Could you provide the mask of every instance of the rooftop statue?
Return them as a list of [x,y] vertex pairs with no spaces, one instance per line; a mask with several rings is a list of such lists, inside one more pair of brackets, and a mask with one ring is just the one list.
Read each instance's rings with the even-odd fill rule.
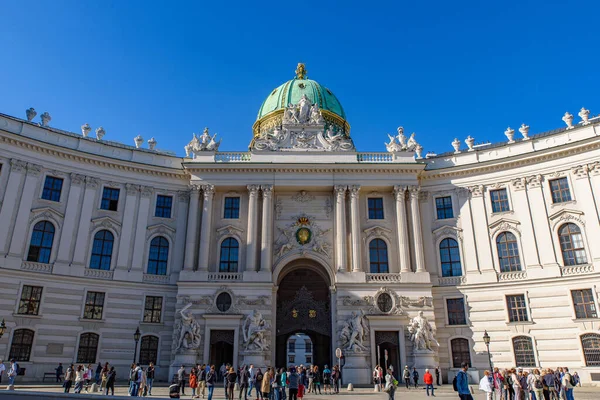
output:
[[407,142],[403,127],[398,127],[397,131],[399,135],[395,136],[388,134],[390,141],[387,143],[385,143],[387,151],[392,153],[396,152],[405,151],[415,152],[418,148],[422,149],[415,139],[415,133],[412,133],[410,137]]
[[304,63],[298,63],[297,68],[295,71],[296,75],[296,79],[306,79],[307,71]]
[[203,151],[210,151],[214,152],[218,151],[221,142],[221,138],[218,142],[215,139],[218,134],[214,134],[211,138],[208,128],[204,128],[202,135],[198,137],[194,132],[193,138],[184,148],[186,153],[186,157],[190,157],[191,153],[196,154]]

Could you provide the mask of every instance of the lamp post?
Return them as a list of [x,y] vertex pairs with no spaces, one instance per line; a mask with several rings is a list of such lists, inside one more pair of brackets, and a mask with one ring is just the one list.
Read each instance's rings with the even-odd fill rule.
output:
[[488,355],[489,364],[490,368],[490,372],[492,375],[493,378],[493,368],[491,358],[490,348],[489,347],[491,339],[488,333],[487,334],[487,330],[484,331],[483,339],[485,344],[486,344]]
[[3,319],[0,325],[0,339],[1,339],[6,330],[6,327],[5,320]]
[[137,354],[137,350],[139,339],[140,341],[141,334],[138,327],[135,332],[134,335],[135,346],[134,349],[133,363],[135,364],[136,362]]

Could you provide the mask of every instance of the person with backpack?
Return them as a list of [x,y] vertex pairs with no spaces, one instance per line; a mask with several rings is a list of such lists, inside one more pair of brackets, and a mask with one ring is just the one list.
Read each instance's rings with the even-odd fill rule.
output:
[[412,377],[415,389],[416,388],[418,387],[419,376],[419,373],[416,368],[417,367],[413,367]]
[[543,400],[543,387],[542,378],[539,369],[535,368],[532,373],[528,375],[528,385],[530,392],[534,395],[536,400]]
[[486,400],[493,400],[493,388],[491,382],[490,371],[486,370],[485,369],[484,374],[484,375],[480,381],[479,386],[479,390],[484,392],[486,395]]
[[67,369],[67,371],[65,375],[63,385],[64,389],[64,393],[69,393],[71,386],[72,386],[75,374],[75,369],[73,364],[71,364]]
[[411,375],[408,366],[405,366],[405,368],[403,372],[403,378],[406,386],[406,390],[410,388],[410,379]]
[[573,393],[573,387],[576,385],[567,367],[563,367],[563,375],[561,383],[561,392],[565,394],[561,397],[567,400],[574,400]]
[[329,390],[329,394],[332,394],[331,383],[331,371],[328,367],[328,365],[324,365],[323,376],[323,387],[325,394],[327,394],[327,390]]
[[384,390],[388,395],[388,400],[394,400],[395,391],[397,386],[397,381],[394,376],[391,368],[387,368],[387,373],[385,377],[385,385]]
[[106,391],[105,394],[108,395],[110,389],[111,395],[114,396],[114,388],[116,377],[116,372],[114,366],[111,366],[110,370],[107,375],[106,387]]
[[453,389],[458,392],[460,400],[473,400],[473,398],[470,391],[468,378],[467,371],[470,365],[466,362],[461,362],[461,369],[453,379]]

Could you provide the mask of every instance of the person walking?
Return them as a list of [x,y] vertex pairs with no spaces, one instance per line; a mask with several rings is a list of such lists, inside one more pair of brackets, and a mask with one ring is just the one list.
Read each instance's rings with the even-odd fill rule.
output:
[[64,386],[64,393],[69,393],[70,390],[75,376],[75,371],[74,366],[72,363],[67,369],[66,373],[64,377],[63,388]]
[[393,372],[391,368],[387,368],[387,373],[385,377],[385,385],[384,390],[388,395],[388,400],[394,400],[394,397],[396,389],[396,382],[397,382],[394,376],[393,377]]
[[112,396],[114,396],[114,389],[116,377],[116,372],[114,366],[111,366],[109,371],[107,374],[106,387],[105,391],[105,395],[108,395],[110,390]]
[[197,398],[196,392],[197,384],[197,371],[196,367],[192,367],[192,368],[189,375],[189,387],[191,388],[192,392],[192,398]]
[[78,365],[76,370],[75,373],[75,384],[74,393],[80,393],[83,388],[84,380],[84,368],[82,364]]
[[437,386],[441,386],[440,383],[440,373],[441,375],[440,367],[438,366],[436,366],[435,370],[435,374],[436,382]]
[[177,372],[177,376],[180,394],[183,396],[185,395],[185,380],[186,376],[185,367],[184,365],[181,365],[179,370]]
[[417,371],[416,367],[413,367],[412,377],[414,386],[416,388],[418,387],[419,375],[418,371]]
[[338,365],[333,366],[332,375],[332,383],[334,391],[334,393],[338,394],[340,389],[340,385],[341,377],[340,370]]
[[251,397],[252,397],[252,392],[255,386],[256,382],[256,369],[255,369],[253,364],[250,364],[250,365],[248,369],[249,378],[247,395]]
[[234,394],[235,384],[237,380],[238,375],[233,367],[230,367],[230,368],[227,375],[227,393],[226,398],[229,400],[233,400],[234,398]]
[[[202,364],[198,370],[197,374],[198,388],[196,398],[200,398],[200,394],[204,400],[204,396],[205,398],[207,383],[206,385],[207,372],[208,374],[207,369],[205,364]],[[210,367],[208,369],[210,372]]]
[[434,392],[433,377],[429,371],[429,369],[426,369],[423,378],[424,383],[426,386],[426,392],[428,397],[429,395],[429,391],[431,388],[431,396],[435,396]]
[[[63,368],[62,363],[59,363],[58,367],[56,369],[55,367],[56,375],[56,383],[61,383],[62,379],[61,380],[63,373]],[[1,376],[1,372],[0,374]]]
[[328,390],[329,390],[329,394],[332,394],[331,385],[331,371],[328,367],[328,365],[325,365],[323,371],[323,391],[324,391],[326,395]]
[[[270,399],[271,387],[271,382],[274,376],[273,372],[271,368],[269,366],[263,376],[260,386],[261,399]],[[257,376],[257,382],[256,384],[258,389],[258,374]]]
[[258,368],[255,373],[255,385],[256,399],[261,399],[263,398],[262,389],[262,384],[264,379],[264,375],[261,369],[262,368]]
[[493,382],[492,386],[498,400],[506,399],[502,396],[503,387],[504,383],[504,378],[497,367],[494,367],[493,378]]
[[215,369],[215,365],[211,365],[209,372],[206,375],[206,383],[208,391],[208,400],[212,400],[215,384],[217,381],[217,373]]
[[307,390],[306,394],[313,393],[314,393],[314,368],[315,367],[311,366],[308,368],[307,375],[308,383]]
[[491,381],[490,371],[486,370],[485,369],[484,374],[484,375],[480,381],[479,386],[479,390],[484,392],[486,396],[486,400],[493,400],[493,389]]
[[411,375],[408,366],[405,366],[403,373],[403,377],[406,387],[406,389],[409,389],[410,385],[410,381]]
[[154,363],[150,362],[148,368],[146,372],[146,379],[148,387],[148,395],[152,395],[153,382],[154,380],[155,374],[155,370]]
[[239,379],[239,394],[238,398],[241,400],[242,396],[243,393],[244,396],[244,400],[247,400],[248,391],[250,376],[250,374],[246,366],[244,365],[241,370],[240,372]]
[[459,394],[459,398],[462,400],[473,400],[473,398],[470,391],[467,372],[469,364],[466,362],[461,363],[461,369],[456,376],[456,382],[457,390]]
[[102,369],[100,376],[100,387],[99,392],[101,393],[105,390],[107,382],[108,375],[109,369],[109,365],[107,361]]
[[[315,387],[314,391],[315,395],[318,389],[319,394],[323,394],[321,392],[321,376],[319,371],[319,367],[315,365],[314,368],[314,382],[313,382]],[[285,396],[283,396],[282,399],[285,399]]]
[[100,362],[99,361],[95,371],[95,379],[94,379],[97,385],[100,385],[101,373],[103,368]]
[[[299,376],[297,373],[296,368],[292,367],[291,366],[289,373],[289,382],[288,386],[289,388],[289,400],[297,400],[298,398]],[[324,374],[326,369],[327,371],[328,369],[326,365],[325,367]],[[331,391],[331,387],[329,387],[330,389],[330,393]]]

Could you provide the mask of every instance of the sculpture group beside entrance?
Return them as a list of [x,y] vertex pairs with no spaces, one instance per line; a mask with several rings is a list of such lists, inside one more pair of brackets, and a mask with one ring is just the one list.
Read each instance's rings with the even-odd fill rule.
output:
[[369,333],[367,320],[364,311],[357,312],[352,312],[351,316],[345,321],[340,333],[340,339],[343,349],[350,352],[362,352],[367,351],[368,333]]
[[193,305],[190,303],[180,310],[181,319],[177,322],[176,330],[178,339],[177,344],[176,351],[185,350],[194,350],[199,348],[201,339],[200,326],[193,314],[188,309]]
[[270,324],[264,319],[261,313],[254,309],[254,312],[247,317],[242,326],[242,330],[244,341],[245,351],[265,351],[269,349],[269,344],[266,336],[270,328]]
[[411,320],[408,326],[408,331],[415,350],[433,351],[432,344],[439,346],[439,344],[434,337],[434,332],[432,327],[428,320],[423,316],[423,311],[419,311],[418,315]]

